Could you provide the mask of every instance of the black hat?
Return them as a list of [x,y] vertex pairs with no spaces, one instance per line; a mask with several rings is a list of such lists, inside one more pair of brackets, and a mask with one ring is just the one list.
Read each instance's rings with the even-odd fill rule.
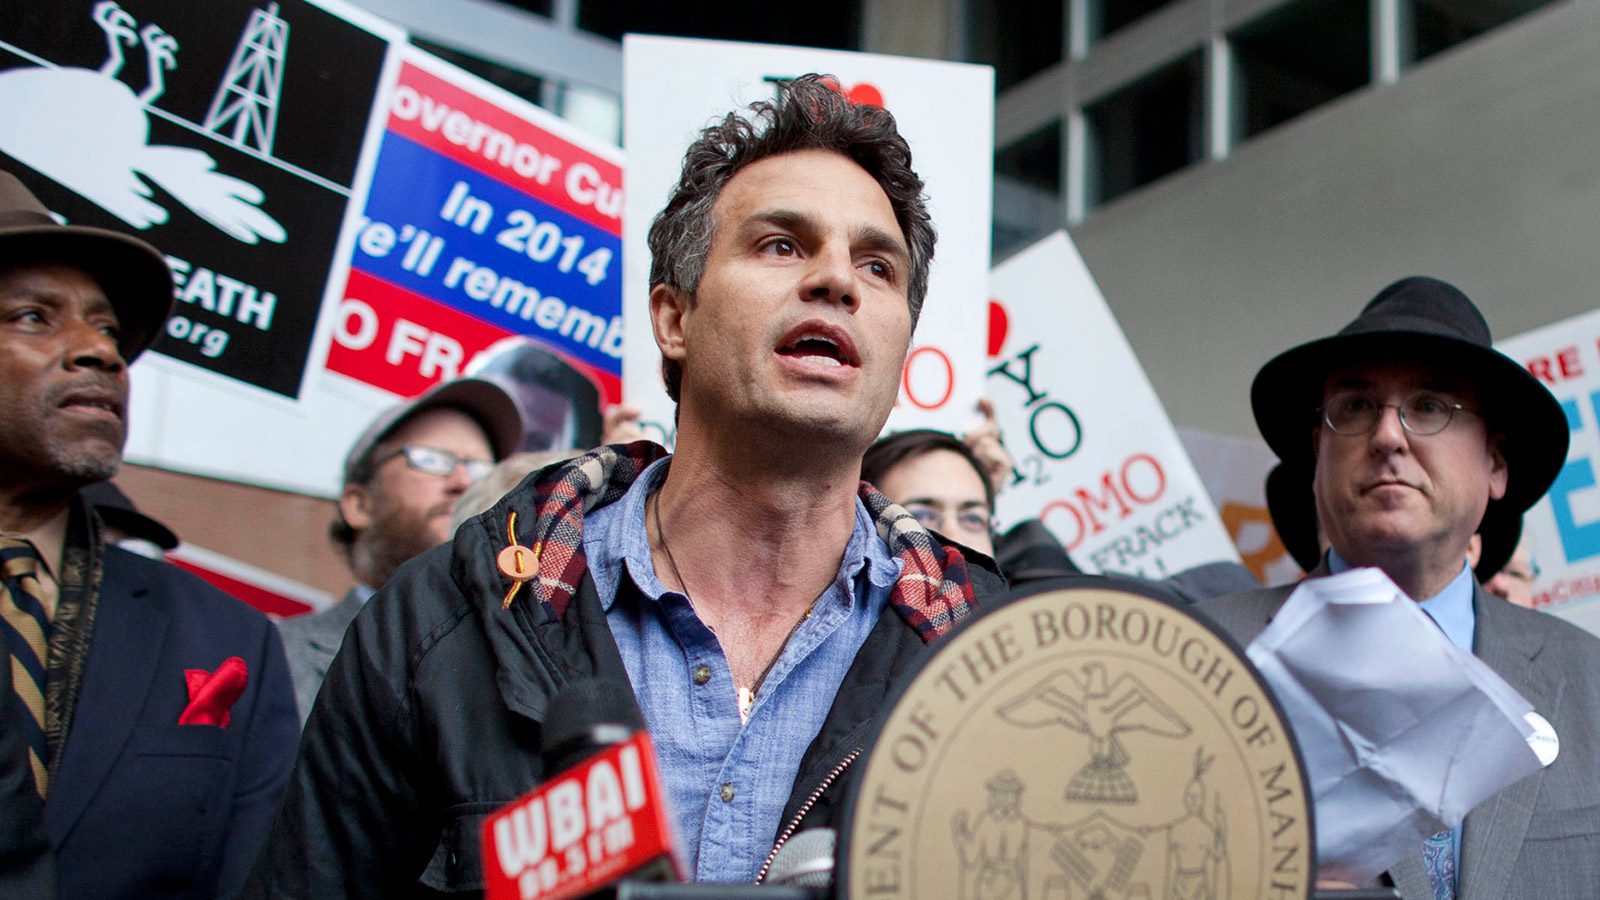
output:
[[1265,481],[1265,492],[1268,511],[1279,539],[1290,555],[1303,571],[1310,572],[1318,565],[1322,554],[1319,538],[1319,525],[1315,505],[1311,475],[1279,463],[1268,474]]
[[1334,336],[1294,347],[1269,361],[1256,375],[1251,392],[1253,415],[1266,442],[1287,466],[1307,474],[1315,468],[1310,431],[1315,426],[1327,376],[1338,367],[1355,360],[1397,351],[1409,358],[1470,376],[1481,398],[1489,430],[1503,436],[1499,446],[1508,466],[1507,490],[1502,498],[1490,501],[1479,529],[1484,545],[1479,567],[1496,573],[1515,549],[1522,513],[1544,495],[1566,461],[1570,430],[1559,402],[1543,384],[1516,362],[1493,348],[1490,331],[1480,312],[1460,290],[1437,279],[1411,276],[1394,283],[1378,294],[1356,319]]
[[172,275],[162,255],[148,243],[120,232],[91,227],[61,225],[14,174],[0,170],[0,269],[39,263],[60,263],[84,270],[101,286],[115,311],[119,326],[118,349],[124,361],[130,363],[160,335],[175,301]]

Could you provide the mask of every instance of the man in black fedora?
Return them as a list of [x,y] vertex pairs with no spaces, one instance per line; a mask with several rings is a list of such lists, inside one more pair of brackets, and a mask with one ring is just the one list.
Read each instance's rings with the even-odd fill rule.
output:
[[[1387,287],[1339,334],[1282,352],[1263,367],[1252,385],[1252,407],[1261,433],[1289,470],[1310,473],[1318,527],[1330,546],[1311,574],[1316,577],[1360,566],[1379,567],[1428,613],[1454,643],[1475,653],[1550,719],[1562,742],[1555,763],[1498,793],[1470,813],[1461,828],[1432,837],[1385,874],[1408,900],[1479,900],[1593,898],[1600,879],[1600,712],[1600,641],[1563,621],[1511,605],[1481,589],[1466,558],[1473,533],[1481,531],[1484,560],[1504,560],[1511,552],[1521,514],[1544,494],[1565,461],[1569,430],[1561,407],[1539,381],[1491,346],[1490,332],[1480,313],[1460,290],[1432,278],[1410,277]],[[1290,593],[1289,586],[1229,595],[1201,607],[1243,643],[1255,638]]]
[[[232,897],[260,846],[293,760],[297,733],[293,697],[281,642],[265,616],[175,567],[132,554],[109,543],[102,522],[79,490],[116,473],[126,436],[129,363],[158,336],[173,302],[172,278],[160,253],[143,241],[109,230],[59,225],[18,179],[0,171],[0,624],[11,677],[0,700],[0,896],[78,898]],[[15,865],[19,853],[33,854],[32,862]]]

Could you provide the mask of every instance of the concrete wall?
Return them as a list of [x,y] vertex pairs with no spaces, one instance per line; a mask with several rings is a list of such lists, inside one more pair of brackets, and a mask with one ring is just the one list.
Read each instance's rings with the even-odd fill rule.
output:
[[1200,163],[1091,213],[1073,235],[1177,426],[1255,437],[1248,402],[1248,384],[1265,360],[1291,346],[1342,328],[1383,285],[1408,274],[1429,274],[1455,283],[1479,304],[1497,337],[1507,337],[1596,307],[1600,297],[1600,2],[1574,0],[1539,11],[1419,65],[1393,84],[1372,86],[1237,147],[1227,160]]

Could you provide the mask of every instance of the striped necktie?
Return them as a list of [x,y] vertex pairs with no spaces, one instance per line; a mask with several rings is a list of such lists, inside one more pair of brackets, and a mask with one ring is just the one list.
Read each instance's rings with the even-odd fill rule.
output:
[[30,541],[0,537],[0,600],[0,614],[11,667],[14,697],[24,713],[20,718],[25,732],[37,790],[41,797],[45,796],[48,786],[45,722],[45,696],[47,649],[50,624],[41,600],[41,587],[38,575],[40,556]]
[[1446,829],[1431,836],[1423,844],[1423,859],[1435,900],[1455,900],[1456,864],[1454,849],[1454,832]]

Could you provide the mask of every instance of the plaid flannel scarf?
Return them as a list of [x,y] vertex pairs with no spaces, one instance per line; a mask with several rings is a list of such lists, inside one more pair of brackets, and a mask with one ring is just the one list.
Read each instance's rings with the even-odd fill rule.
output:
[[[527,528],[522,543],[532,547],[538,558],[538,575],[527,585],[557,618],[563,617],[586,570],[583,542],[584,517],[591,509],[619,500],[648,465],[667,455],[665,449],[647,440],[630,444],[604,446],[569,463],[536,484],[536,506],[531,528]],[[977,610],[966,562],[955,547],[943,547],[905,511],[864,481],[858,492],[891,554],[903,562],[902,572],[890,596],[890,605],[927,644]]]

